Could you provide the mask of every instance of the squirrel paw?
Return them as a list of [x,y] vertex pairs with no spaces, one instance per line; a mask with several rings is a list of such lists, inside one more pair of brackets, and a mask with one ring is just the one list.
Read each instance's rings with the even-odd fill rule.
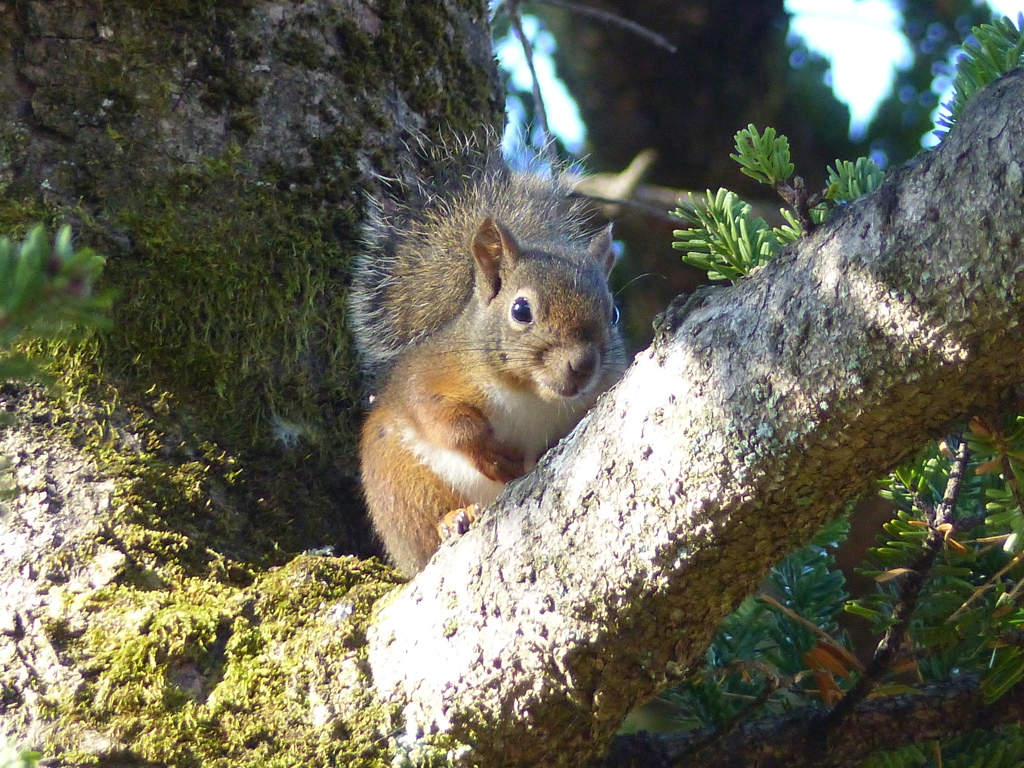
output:
[[483,455],[477,463],[478,468],[483,475],[491,480],[504,484],[527,474],[523,452],[514,446],[494,443]]
[[460,536],[466,534],[479,513],[481,507],[477,504],[472,504],[466,507],[454,510],[446,513],[437,527],[441,540],[444,541],[453,536]]

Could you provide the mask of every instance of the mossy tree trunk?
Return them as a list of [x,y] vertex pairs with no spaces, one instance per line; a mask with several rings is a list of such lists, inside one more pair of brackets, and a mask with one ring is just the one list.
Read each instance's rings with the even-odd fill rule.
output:
[[374,188],[374,174],[402,175],[414,169],[399,141],[411,130],[430,137],[498,125],[501,105],[483,3],[324,2],[23,2],[0,6],[0,116],[0,232],[16,234],[38,220],[73,223],[78,241],[110,256],[104,283],[119,290],[112,333],[60,359],[55,372],[71,387],[114,385],[122,401],[166,414],[155,427],[192,445],[213,444],[242,460],[233,498],[249,517],[258,498],[261,517],[278,517],[276,533],[289,546],[331,543],[351,552],[365,547],[354,477],[353,433],[360,419],[360,395],[343,312],[347,269],[362,209],[360,191]]
[[[129,683],[165,685],[117,652],[150,635],[164,611],[196,609],[172,635],[193,639],[147,654],[206,681],[186,687],[203,700],[224,669],[224,641],[262,574],[311,546],[364,555],[375,551],[359,497],[353,437],[362,416],[362,397],[344,317],[347,265],[357,241],[363,191],[375,189],[377,174],[401,177],[421,170],[402,142],[413,132],[430,140],[500,128],[503,104],[483,1],[258,2],[28,0],[0,5],[0,234],[21,235],[32,223],[72,223],[77,241],[108,256],[103,284],[118,290],[111,332],[77,346],[56,347],[49,395],[9,384],[0,396],[15,422],[0,427],[3,454],[12,457],[21,494],[0,515],[0,675],[0,736],[12,733],[68,763],[126,748],[154,760],[187,760],[155,734],[148,748],[132,742],[141,721],[166,722],[159,694],[142,694]],[[105,628],[132,605],[146,617],[103,651]],[[108,608],[86,621],[79,604],[104,587]],[[246,725],[218,745],[245,742]],[[197,762],[214,758],[196,745]]]

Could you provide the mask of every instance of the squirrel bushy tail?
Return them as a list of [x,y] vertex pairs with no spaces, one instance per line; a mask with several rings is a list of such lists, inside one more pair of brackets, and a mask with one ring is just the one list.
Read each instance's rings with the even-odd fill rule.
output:
[[348,313],[365,372],[372,386],[386,375],[402,350],[422,340],[458,316],[471,298],[474,266],[470,243],[481,221],[488,218],[501,222],[525,250],[536,245],[570,258],[584,258],[594,234],[586,229],[582,209],[556,171],[545,174],[510,170],[497,149],[481,149],[468,139],[453,147],[443,147],[445,166],[425,183],[409,187],[393,181],[385,197],[370,200],[363,232],[363,251],[355,261]]

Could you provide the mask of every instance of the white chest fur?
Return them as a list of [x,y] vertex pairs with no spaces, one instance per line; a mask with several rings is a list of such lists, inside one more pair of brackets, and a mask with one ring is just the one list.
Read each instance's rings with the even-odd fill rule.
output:
[[550,446],[572,429],[593,402],[593,397],[569,399],[545,400],[532,393],[496,387],[487,393],[489,406],[487,414],[499,442],[515,445],[524,452],[527,468],[532,468],[541,454]]
[[[524,453],[526,469],[532,469],[540,455],[551,445],[570,431],[593,403],[593,396],[567,400],[545,400],[533,394],[496,387],[486,393],[487,406],[486,413],[498,442],[516,446]],[[464,497],[466,504],[476,503],[485,506],[493,502],[504,485],[489,479],[480,473],[464,454],[424,439],[410,423],[403,430],[403,443],[422,462]]]

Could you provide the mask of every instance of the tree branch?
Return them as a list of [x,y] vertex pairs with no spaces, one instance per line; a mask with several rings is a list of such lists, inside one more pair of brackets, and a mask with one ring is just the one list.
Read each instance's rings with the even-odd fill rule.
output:
[[968,677],[922,687],[915,692],[862,702],[843,723],[843,727],[830,732],[827,754],[822,751],[817,734],[810,731],[818,710],[801,709],[784,716],[747,723],[725,738],[714,742],[714,748],[694,752],[692,747],[705,734],[639,734],[616,738],[604,763],[605,768],[652,765],[667,768],[699,765],[703,768],[782,765],[788,768],[819,768],[823,766],[856,765],[875,753],[934,739],[956,737],[980,728],[990,729],[1024,721],[1024,687],[1017,686],[991,706],[985,703],[976,678]]
[[715,292],[679,323],[662,349],[645,352],[570,438],[548,453],[537,471],[513,484],[467,536],[443,547],[417,579],[385,600],[369,637],[368,658],[379,697],[402,708],[407,744],[434,732],[465,746],[464,761],[490,765],[550,766],[570,754],[578,764],[608,744],[626,712],[696,664],[721,620],[756,584],[769,565],[805,541],[838,509],[959,419],[995,402],[1000,390],[1024,377],[1024,219],[1021,215],[1024,73],[1018,70],[979,93],[941,147],[893,170],[878,192],[851,205],[772,263],[730,290]]
[[836,730],[860,702],[867,698],[880,678],[887,673],[898,656],[921,591],[939,554],[944,549],[947,532],[941,528],[951,524],[965,473],[969,454],[967,443],[961,436],[956,455],[950,471],[944,495],[938,507],[923,499],[918,499],[917,503],[926,513],[928,520],[928,532],[922,544],[921,553],[902,578],[898,600],[892,615],[893,622],[879,643],[868,667],[849,691],[821,721],[821,728],[826,733]]

